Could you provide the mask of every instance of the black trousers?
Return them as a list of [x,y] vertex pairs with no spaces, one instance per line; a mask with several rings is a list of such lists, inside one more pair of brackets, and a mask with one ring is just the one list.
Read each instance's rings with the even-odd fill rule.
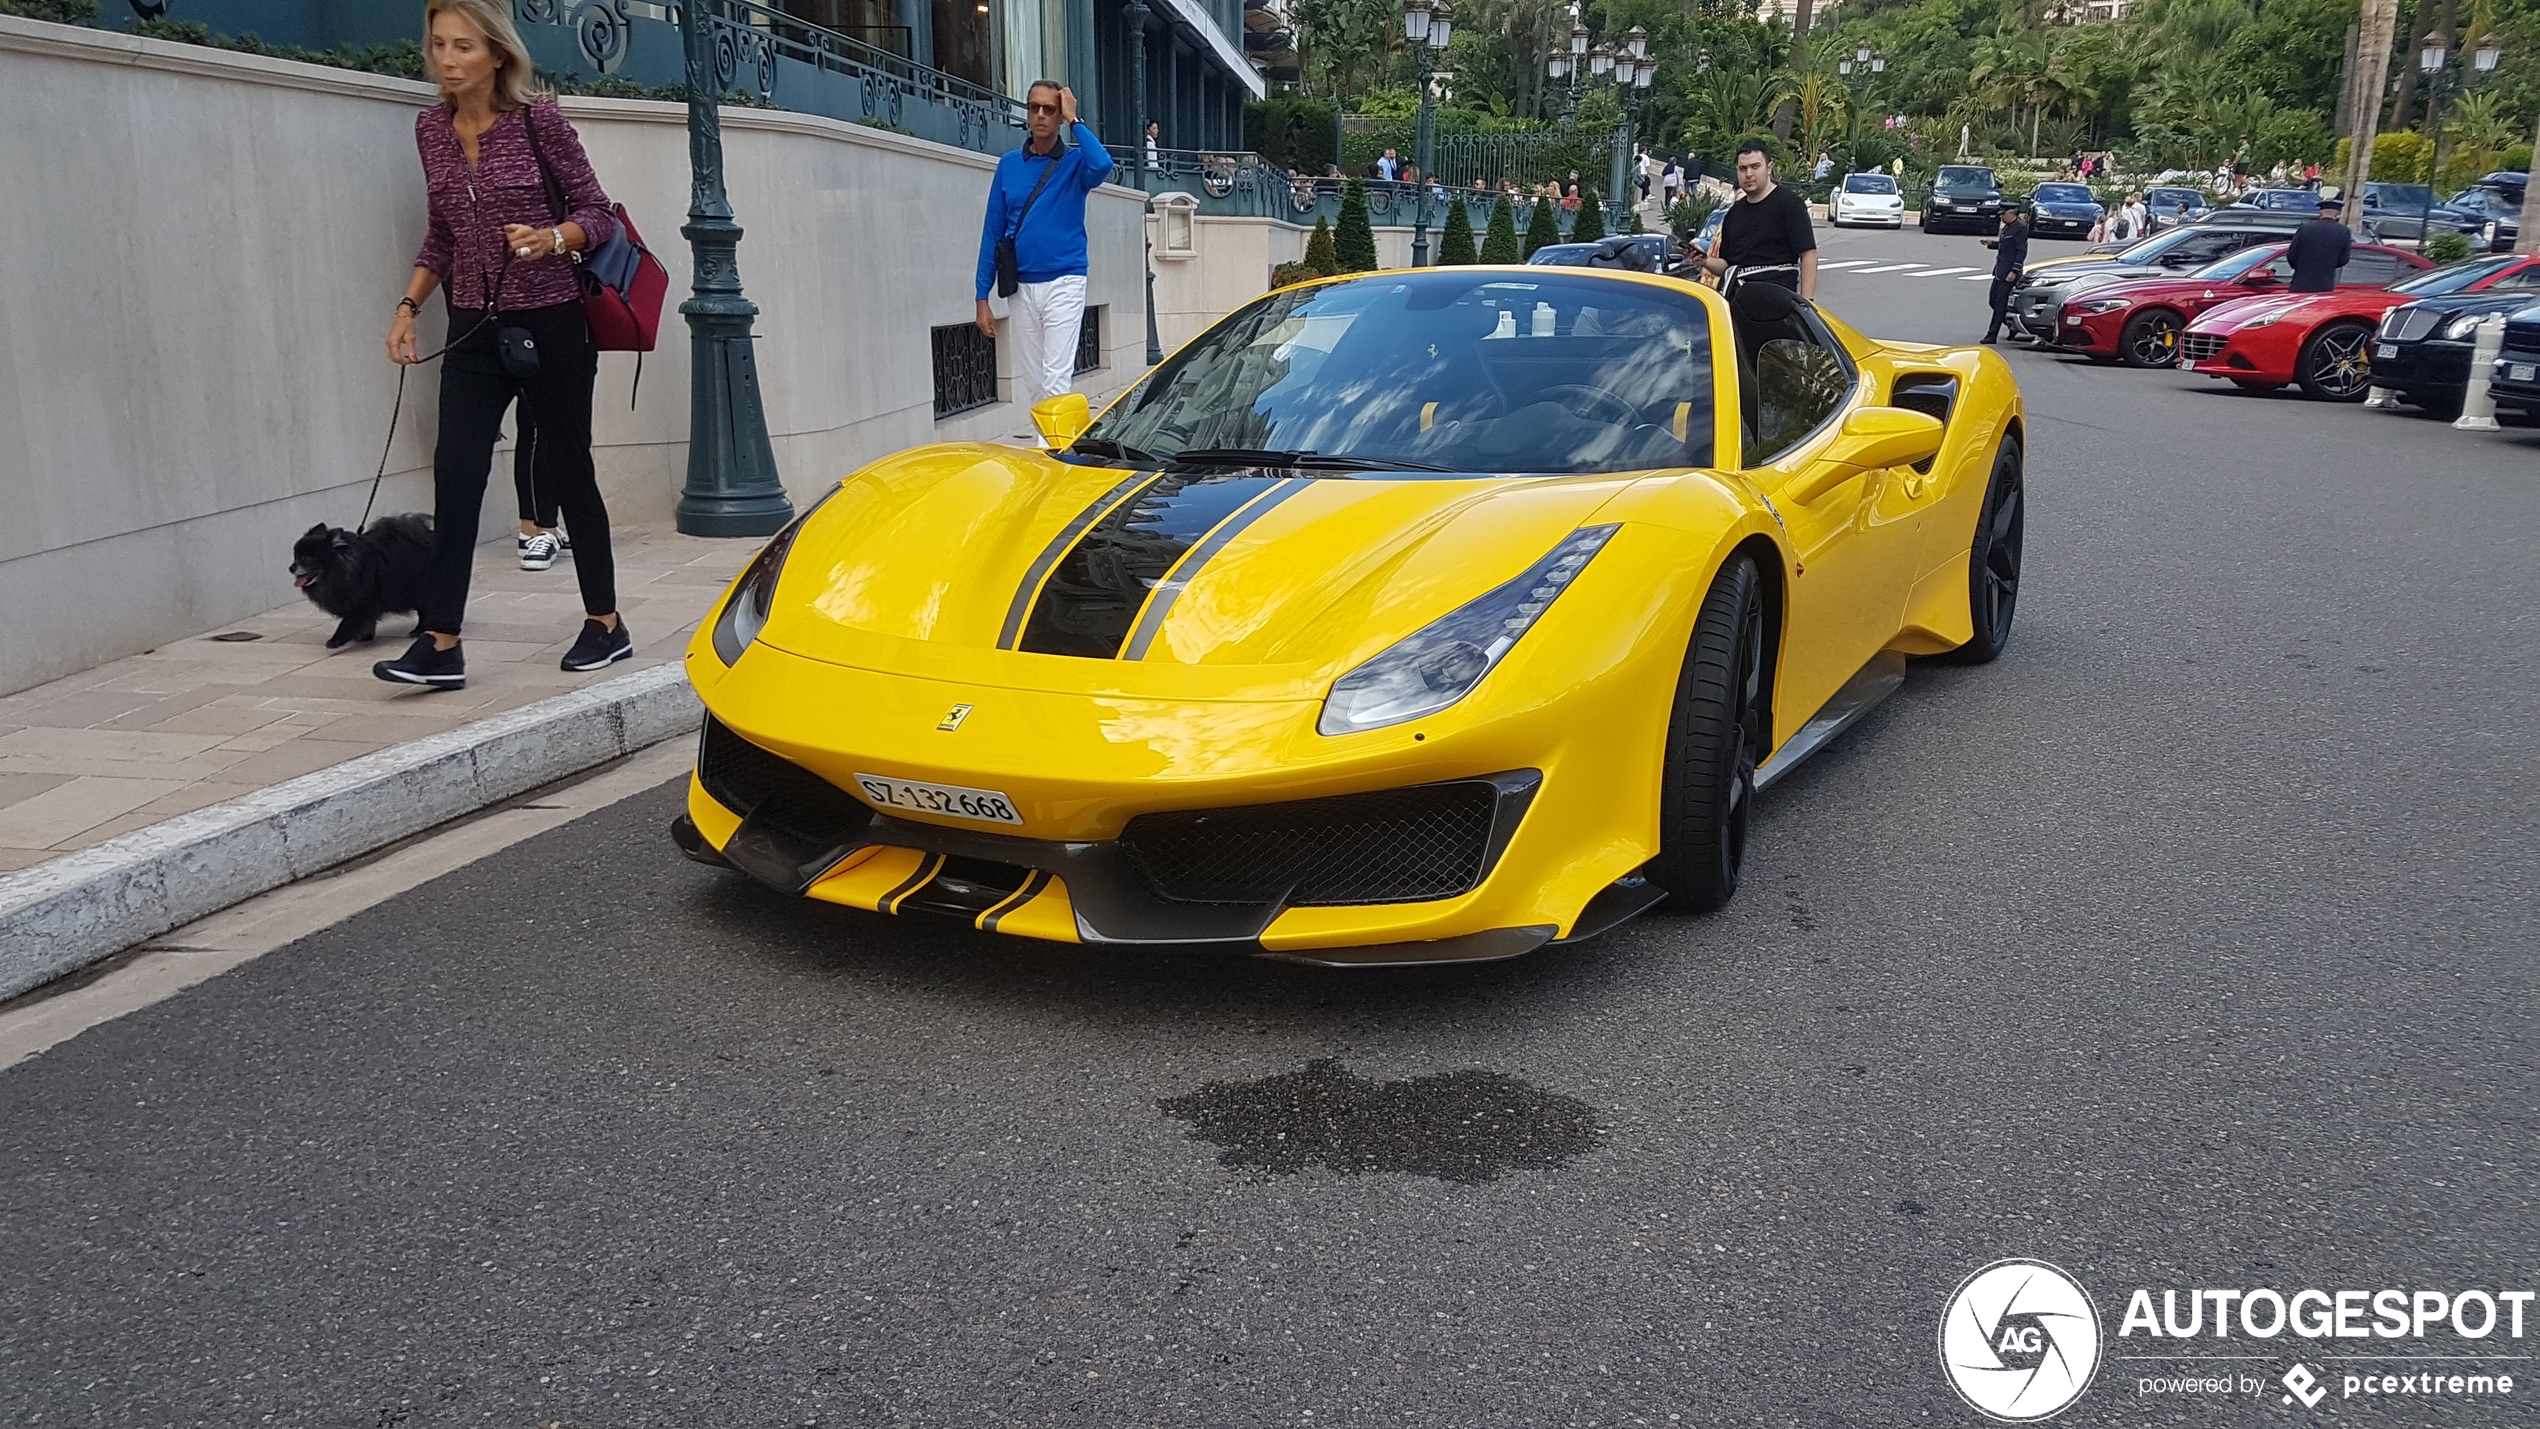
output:
[[1995,339],[2000,328],[2006,324],[2011,326],[2015,335],[2021,330],[2009,314],[2009,302],[2014,286],[2012,280],[1996,275],[1990,282],[1988,300],[1992,316],[1986,329],[1985,340],[1990,341]]
[[[575,570],[586,612],[596,615],[615,613],[617,601],[607,513],[597,485],[591,451],[592,399],[598,361],[581,307],[575,302],[507,313],[467,334],[443,359],[435,466],[436,547],[420,628],[452,635],[461,632],[481,510],[504,414],[516,400],[522,405],[524,441],[534,429],[533,478],[538,496],[556,501],[575,536]],[[526,327],[534,336],[540,359],[539,372],[526,380],[515,379],[502,364],[497,327]],[[477,315],[453,313],[452,331],[467,332]]]

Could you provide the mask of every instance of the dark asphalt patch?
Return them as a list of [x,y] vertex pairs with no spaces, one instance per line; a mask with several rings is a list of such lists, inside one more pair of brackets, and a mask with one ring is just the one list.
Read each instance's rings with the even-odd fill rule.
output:
[[1298,1072],[1240,1082],[1212,1082],[1191,1094],[1158,1102],[1165,1114],[1192,1123],[1190,1138],[1221,1146],[1220,1164],[1264,1179],[1319,1164],[1346,1175],[1389,1172],[1432,1177],[1467,1186],[1493,1180],[1505,1169],[1555,1169],[1592,1148],[1597,1140],[1596,1114],[1586,1103],[1493,1071],[1467,1070],[1382,1082],[1361,1078],[1334,1059],[1317,1059]]

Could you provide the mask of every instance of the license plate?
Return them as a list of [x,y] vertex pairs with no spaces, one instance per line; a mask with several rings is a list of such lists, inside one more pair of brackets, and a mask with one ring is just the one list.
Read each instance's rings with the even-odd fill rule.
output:
[[2377,343],[2374,349],[2374,358],[2382,360],[2395,359],[2398,354],[2397,345],[2390,343]]
[[2525,382],[2534,380],[2535,372],[2535,364],[2510,364],[2509,373],[2509,379],[2518,382]]
[[855,777],[861,791],[870,802],[887,811],[907,810],[979,821],[1016,825],[1023,823],[1006,796],[998,791],[945,785],[859,773]]

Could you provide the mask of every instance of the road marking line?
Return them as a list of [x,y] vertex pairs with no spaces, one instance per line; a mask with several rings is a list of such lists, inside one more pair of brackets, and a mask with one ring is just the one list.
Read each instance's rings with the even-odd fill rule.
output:
[[1830,271],[1840,269],[1858,267],[1879,261],[1874,259],[1854,259],[1831,262],[1822,262],[1817,266],[1820,272]]
[[1962,276],[1959,280],[1964,281],[1991,281],[1992,275],[1983,271],[1979,271],[1974,273]]
[[1975,270],[1963,266],[1953,267],[1935,268],[1912,276],[1925,277],[1964,274]]
[[1856,271],[1856,275],[1863,275],[1919,269],[1930,265],[1918,263],[1902,263],[1878,267],[1864,268]]
[[0,1070],[22,1062],[89,1029],[143,1008],[505,848],[680,777],[694,762],[695,739],[684,735],[665,740],[574,782],[542,788],[373,856],[283,886],[155,938],[87,984],[51,995],[33,994],[0,1014]]

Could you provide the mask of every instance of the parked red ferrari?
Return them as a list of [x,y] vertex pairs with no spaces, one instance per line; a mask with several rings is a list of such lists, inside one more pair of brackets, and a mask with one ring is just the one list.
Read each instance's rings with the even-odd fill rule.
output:
[[[2285,244],[2269,244],[2243,249],[2186,275],[2138,279],[2079,291],[2061,305],[2053,346],[2103,361],[2120,360],[2134,367],[2167,367],[2178,362],[2181,336],[2188,323],[2209,309],[2242,298],[2281,290],[2290,277]],[[2340,288],[2379,290],[2408,273],[2431,266],[2418,255],[2382,245],[2357,245],[2340,275]]]
[[2344,288],[2325,294],[2281,294],[2245,298],[2215,306],[2192,321],[2181,338],[2182,361],[2194,372],[2231,381],[2246,390],[2273,391],[2295,382],[2312,398],[2335,401],[2361,401],[2371,386],[2369,345],[2376,325],[2388,310],[2422,298],[2481,292],[2503,284],[2508,290],[2528,285],[2532,271],[2540,271],[2540,256],[2524,255],[2482,259],[2422,272],[2386,289]]

